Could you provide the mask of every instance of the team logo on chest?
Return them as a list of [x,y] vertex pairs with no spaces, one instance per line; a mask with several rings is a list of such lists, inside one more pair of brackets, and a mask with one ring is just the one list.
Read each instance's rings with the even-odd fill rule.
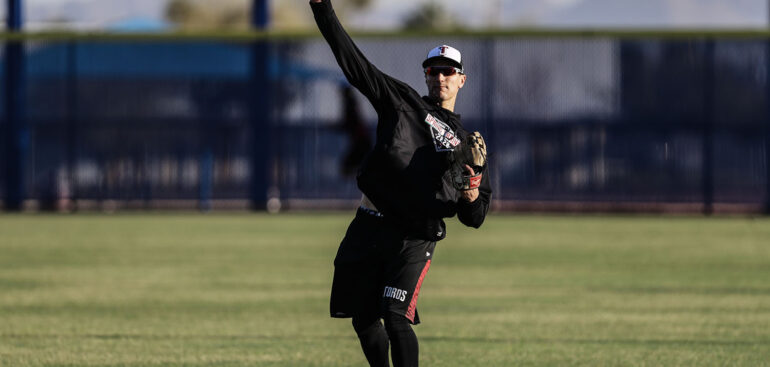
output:
[[436,151],[452,151],[456,146],[460,144],[460,140],[447,124],[431,115],[432,114],[427,114],[425,121],[429,126],[432,134],[434,144]]

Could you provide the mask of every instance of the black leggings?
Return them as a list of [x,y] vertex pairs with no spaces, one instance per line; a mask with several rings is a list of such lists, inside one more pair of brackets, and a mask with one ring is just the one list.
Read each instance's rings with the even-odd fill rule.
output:
[[394,367],[417,367],[419,351],[417,338],[408,320],[403,316],[388,311],[384,318],[385,323],[384,328],[379,317],[369,315],[353,318],[353,325],[358,336],[364,353],[371,367],[388,367],[388,346],[392,343],[392,358]]

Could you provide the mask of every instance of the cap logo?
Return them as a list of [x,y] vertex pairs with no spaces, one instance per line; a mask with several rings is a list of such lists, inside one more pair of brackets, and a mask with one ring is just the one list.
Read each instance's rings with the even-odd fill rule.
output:
[[456,49],[450,46],[446,45],[442,45],[431,49],[428,53],[426,58],[423,62],[422,66],[425,67],[429,64],[431,59],[437,58],[441,58],[448,59],[456,63],[461,70],[463,66],[460,52]]

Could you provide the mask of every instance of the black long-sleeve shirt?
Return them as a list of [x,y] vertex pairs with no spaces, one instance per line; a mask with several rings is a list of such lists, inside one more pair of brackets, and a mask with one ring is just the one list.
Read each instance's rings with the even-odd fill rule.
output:
[[461,198],[461,193],[453,187],[448,156],[464,139],[469,133],[461,126],[459,115],[441,107],[438,102],[427,97],[422,97],[408,85],[380,71],[366,59],[340,24],[329,0],[317,3],[311,2],[316,22],[322,34],[329,44],[338,63],[349,82],[368,98],[378,114],[377,136],[375,146],[362,165],[358,175],[358,186],[384,216],[391,220],[411,236],[428,240],[438,241],[446,236],[445,224],[442,219],[456,215],[463,224],[477,228],[481,226],[488,211],[491,193],[487,165],[483,167],[479,196],[475,201],[469,202]]

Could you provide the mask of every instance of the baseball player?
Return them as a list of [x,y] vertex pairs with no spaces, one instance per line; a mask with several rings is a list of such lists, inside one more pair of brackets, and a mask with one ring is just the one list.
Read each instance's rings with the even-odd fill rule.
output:
[[459,116],[453,112],[458,92],[467,82],[461,54],[457,49],[443,45],[430,50],[423,64],[429,94],[423,97],[406,84],[383,73],[367,60],[344,30],[334,12],[330,0],[309,0],[316,22],[347,79],[372,103],[378,115],[377,135],[375,145],[362,164],[357,177],[358,186],[363,193],[362,202],[341,243],[334,262],[335,268],[330,305],[331,317],[350,318],[366,358],[371,366],[389,366],[389,347],[394,367],[418,366],[418,342],[411,326],[420,322],[416,307],[420,289],[432,260],[437,242],[447,236],[443,219],[455,216],[465,225],[479,228],[488,212],[491,192],[487,170],[485,144],[480,134],[464,131]]

